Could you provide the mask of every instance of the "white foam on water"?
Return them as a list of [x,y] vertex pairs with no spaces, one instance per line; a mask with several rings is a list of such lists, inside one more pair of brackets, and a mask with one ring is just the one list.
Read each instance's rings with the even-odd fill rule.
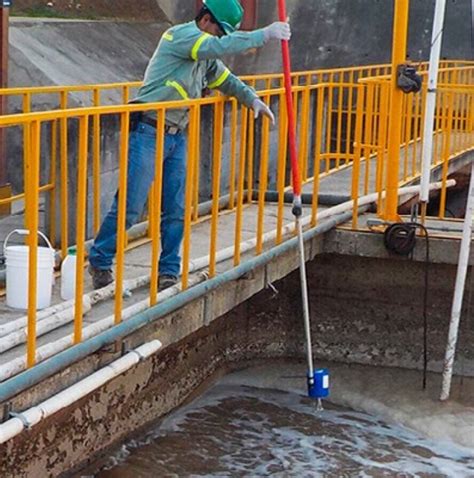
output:
[[315,402],[293,393],[241,386],[217,385],[198,399],[173,413],[142,439],[128,442],[111,460],[107,468],[135,470],[137,476],[157,476],[159,470],[166,470],[167,475],[215,477],[226,476],[290,476],[305,477],[334,476],[396,476],[417,477],[421,475],[460,478],[474,477],[474,456],[471,451],[458,446],[426,439],[406,428],[388,424],[374,416],[361,412],[331,407],[322,412],[316,411]]

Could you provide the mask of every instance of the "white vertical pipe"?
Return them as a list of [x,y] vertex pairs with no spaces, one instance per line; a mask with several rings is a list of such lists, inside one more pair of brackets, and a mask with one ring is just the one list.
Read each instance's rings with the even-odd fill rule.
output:
[[426,103],[423,138],[422,164],[421,191],[420,200],[425,203],[429,202],[429,194],[430,172],[432,159],[433,139],[433,129],[436,101],[436,93],[443,33],[446,4],[446,0],[437,0],[436,2],[432,36],[431,45]]
[[448,339],[443,370],[443,374],[442,389],[440,399],[443,401],[449,398],[450,393],[457,339],[466,279],[472,236],[472,226],[474,210],[474,161],[472,161],[470,184],[469,190],[460,251],[451,316]]
[[296,216],[296,227],[298,234],[299,249],[300,271],[301,288],[302,296],[303,314],[305,334],[306,336],[307,348],[308,378],[313,384],[314,370],[312,351],[311,329],[310,322],[310,313],[309,306],[307,282],[305,258],[305,254],[303,232],[301,218]]

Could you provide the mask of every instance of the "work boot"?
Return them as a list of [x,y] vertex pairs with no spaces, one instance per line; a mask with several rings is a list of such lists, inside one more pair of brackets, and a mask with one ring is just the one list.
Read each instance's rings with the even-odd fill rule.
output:
[[89,265],[88,271],[92,278],[93,283],[93,287],[95,290],[104,288],[110,284],[114,281],[114,276],[113,278],[112,270],[108,269],[106,270],[98,269],[91,265]]
[[159,277],[158,290],[160,292],[173,286],[177,284],[178,282],[178,277],[172,275],[168,275],[164,274]]

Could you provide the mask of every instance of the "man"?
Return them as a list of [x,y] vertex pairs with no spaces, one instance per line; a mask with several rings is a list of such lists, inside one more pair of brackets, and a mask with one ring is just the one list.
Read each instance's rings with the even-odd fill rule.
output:
[[[204,6],[194,21],[173,27],[164,33],[146,71],[143,85],[133,103],[150,103],[202,97],[202,90],[216,88],[226,95],[235,97],[246,106],[253,109],[256,118],[262,114],[268,116],[274,123],[274,117],[269,107],[259,99],[254,90],[233,75],[219,58],[227,54],[237,54],[253,48],[261,47],[270,40],[289,40],[291,35],[288,23],[276,22],[262,29],[251,32],[237,32],[243,17],[243,8],[238,0],[204,0]],[[188,123],[188,110],[184,108],[169,111],[166,116],[164,149],[161,236],[162,250],[159,265],[159,289],[162,290],[175,284],[178,280],[181,262],[179,252],[183,236],[184,214],[184,191],[186,172],[186,140],[184,132]],[[127,229],[137,222],[144,208],[150,187],[154,177],[156,130],[156,118],[148,112],[133,118],[129,142],[126,224]],[[89,254],[90,270],[95,290],[104,287],[114,281],[111,268],[116,251],[117,223],[117,197],[102,225]]]

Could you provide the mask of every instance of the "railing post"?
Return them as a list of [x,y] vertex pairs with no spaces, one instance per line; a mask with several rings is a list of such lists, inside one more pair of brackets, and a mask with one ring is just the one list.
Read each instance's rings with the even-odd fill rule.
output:
[[394,28],[392,54],[391,92],[389,130],[388,153],[387,186],[386,205],[385,210],[382,216],[385,220],[392,221],[398,220],[398,216],[397,212],[398,204],[399,165],[400,153],[403,93],[397,86],[397,67],[405,62],[406,58],[409,5],[409,0],[395,0]]
[[28,130],[30,135],[28,140],[30,155],[26,159],[25,193],[26,191],[26,219],[25,223],[29,232],[27,243],[29,247],[28,268],[28,304],[27,337],[27,368],[34,366],[36,362],[36,339],[37,297],[38,270],[37,269],[39,216],[38,218],[39,200],[40,160],[40,125],[39,121],[35,121],[29,124]]

